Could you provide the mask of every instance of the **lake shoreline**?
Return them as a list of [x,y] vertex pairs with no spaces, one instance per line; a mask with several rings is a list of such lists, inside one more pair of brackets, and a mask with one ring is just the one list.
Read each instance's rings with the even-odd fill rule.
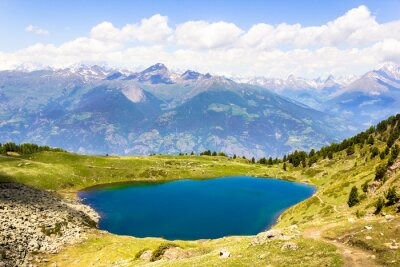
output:
[[[107,187],[128,185],[143,184],[161,184],[178,181],[183,180],[208,180],[224,178],[236,177],[240,175],[234,175],[230,176],[226,176],[220,177],[212,176],[214,177],[188,178],[167,179],[165,180],[129,180],[116,182],[102,183],[90,186],[80,189],[69,191],[72,193],[78,194],[80,192],[94,190]],[[245,175],[248,177],[264,179],[273,179],[280,180],[302,184],[315,187],[316,190],[318,190],[317,186],[307,181],[298,181],[293,179],[289,179],[282,177],[270,177]],[[61,190],[55,190],[58,191],[63,191]]]
[[[229,181],[229,179],[254,179],[290,182],[300,185],[304,185],[311,188],[311,194],[301,201],[286,207],[274,214],[271,222],[265,224],[261,229],[251,233],[247,233],[230,234],[213,237],[203,236],[196,238],[169,238],[164,235],[146,235],[121,233],[105,228],[101,229],[113,234],[133,236],[138,238],[155,237],[161,237],[167,240],[188,240],[193,241],[201,239],[216,239],[228,236],[251,236],[272,228],[279,222],[279,218],[284,211],[314,196],[318,189],[315,185],[311,185],[308,183],[292,181],[285,179],[269,177],[237,176],[227,176],[223,177],[218,177],[199,179],[194,179],[190,178],[184,179],[179,179],[164,181],[134,181],[103,184],[90,187],[85,190],[80,190],[76,193],[80,201],[87,205],[88,205],[95,209],[90,203],[87,203],[86,197],[82,196],[82,193],[95,194],[97,190],[100,190],[103,194],[109,190],[114,191],[121,189],[124,190],[129,190],[130,187],[141,186],[163,185],[172,183],[182,181],[191,182],[195,182],[203,180],[222,180]],[[96,210],[99,215],[105,211]],[[118,215],[118,218],[122,217],[126,217],[126,215]],[[253,222],[259,219],[254,217]],[[113,198],[121,196],[113,195]],[[113,220],[107,217],[107,221]],[[252,225],[251,224],[241,224],[244,225]]]

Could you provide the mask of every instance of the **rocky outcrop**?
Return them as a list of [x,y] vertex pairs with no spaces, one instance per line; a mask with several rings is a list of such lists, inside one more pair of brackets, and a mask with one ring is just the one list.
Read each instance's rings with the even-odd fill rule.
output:
[[400,159],[397,160],[388,168],[387,173],[386,173],[388,177],[393,177],[397,172],[400,168]]
[[0,266],[23,266],[35,261],[43,261],[39,256],[48,253],[56,253],[63,245],[75,243],[81,240],[84,236],[87,230],[97,226],[98,216],[96,212],[89,207],[74,200],[66,199],[51,192],[35,189],[24,185],[13,183],[0,183]]
[[225,250],[222,250],[220,251],[219,252],[219,257],[222,258],[228,258],[232,255],[231,254],[229,251]]
[[258,234],[254,237],[251,243],[251,244],[256,245],[261,245],[276,239],[281,240],[289,240],[293,238],[295,236],[293,235],[287,235],[281,232],[283,231],[280,230],[273,229],[271,230],[265,231]]

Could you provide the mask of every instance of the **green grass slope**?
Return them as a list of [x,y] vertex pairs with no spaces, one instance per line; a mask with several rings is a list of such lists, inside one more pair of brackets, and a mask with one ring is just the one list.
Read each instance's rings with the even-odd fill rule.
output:
[[[139,238],[119,236],[93,230],[85,242],[68,248],[56,255],[50,257],[49,262],[58,266],[126,266],[143,265],[166,266],[264,266],[269,264],[273,266],[318,266],[363,265],[380,264],[386,266],[398,266],[400,262],[400,250],[396,248],[400,231],[399,223],[400,161],[395,149],[399,146],[400,115],[387,120],[357,136],[346,140],[339,144],[326,147],[314,153],[295,153],[286,158],[286,162],[272,165],[264,164],[252,164],[248,160],[208,156],[173,156],[117,157],[86,156],[61,152],[43,152],[25,155],[0,156],[0,180],[18,182],[45,189],[50,189],[62,192],[74,192],[87,187],[108,183],[134,181],[150,181],[157,182],[188,178],[201,179],[224,176],[243,175],[263,177],[274,177],[313,184],[319,189],[314,196],[285,211],[280,217],[274,228],[287,232],[294,228],[300,232],[291,240],[298,245],[298,249],[292,251],[282,250],[283,240],[275,240],[262,245],[251,245],[252,237],[229,237],[213,240],[183,241],[173,241],[191,257],[150,262],[134,258],[136,254],[146,249],[156,250],[159,246],[169,241],[153,238]],[[353,187],[357,187],[358,195],[356,204],[350,208],[348,204],[349,194]],[[221,259],[218,254],[222,248],[232,253],[228,259]],[[346,250],[362,251],[361,256],[344,255]],[[388,199],[388,192],[394,189],[398,193],[393,202]],[[377,166],[384,166],[383,174],[377,176]],[[381,209],[377,209],[378,201],[382,202]]]
[[245,159],[232,159],[222,156],[139,156],[135,157],[101,156],[89,156],[60,152],[46,152],[24,155],[0,156],[0,180],[5,181],[13,181],[45,189],[74,191],[101,184],[138,181],[160,182],[181,179],[203,179],[226,176],[243,175],[270,177],[276,177],[275,173],[280,173],[279,177],[285,177],[285,171],[262,165],[251,164]]

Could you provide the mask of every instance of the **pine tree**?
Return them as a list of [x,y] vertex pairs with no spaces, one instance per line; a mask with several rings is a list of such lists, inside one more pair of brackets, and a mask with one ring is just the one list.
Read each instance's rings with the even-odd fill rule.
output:
[[375,180],[382,180],[382,179],[385,175],[388,167],[387,166],[387,165],[383,163],[381,164],[376,167],[375,176]]
[[350,192],[348,202],[347,202],[349,207],[352,207],[358,203],[359,203],[359,201],[358,190],[356,186],[353,186]]
[[373,145],[375,142],[374,137],[371,135],[370,135],[367,142],[369,143],[367,144]]
[[315,150],[314,149],[310,149],[312,150],[310,151],[308,156],[311,157],[313,157],[315,154]]
[[283,170],[286,171],[287,169],[286,162],[284,162],[283,166]]
[[389,206],[395,204],[398,200],[397,191],[396,193],[396,188],[394,187],[390,187],[386,193],[385,196],[388,201],[387,204]]

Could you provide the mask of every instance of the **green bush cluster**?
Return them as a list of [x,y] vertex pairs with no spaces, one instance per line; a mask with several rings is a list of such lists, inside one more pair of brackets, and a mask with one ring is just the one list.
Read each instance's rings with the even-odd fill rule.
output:
[[58,148],[52,148],[48,146],[40,146],[36,144],[27,143],[19,144],[19,145],[12,142],[6,142],[8,143],[0,144],[0,152],[3,154],[7,154],[7,152],[15,152],[21,154],[30,154],[45,151],[62,152],[66,152],[65,150]]
[[260,159],[257,162],[257,163],[267,165],[272,165],[277,164],[283,161],[281,161],[281,160],[277,158],[273,159],[274,158],[270,157],[267,159],[264,157]]
[[153,262],[159,260],[164,255],[165,251],[169,249],[169,248],[178,247],[178,245],[171,243],[163,243],[165,244],[161,244],[158,248],[154,250],[151,256],[150,261]]
[[228,155],[223,152],[218,152],[218,153],[215,151],[211,152],[211,150],[208,150],[201,152],[200,155],[213,156],[221,156],[228,157],[226,156]]

